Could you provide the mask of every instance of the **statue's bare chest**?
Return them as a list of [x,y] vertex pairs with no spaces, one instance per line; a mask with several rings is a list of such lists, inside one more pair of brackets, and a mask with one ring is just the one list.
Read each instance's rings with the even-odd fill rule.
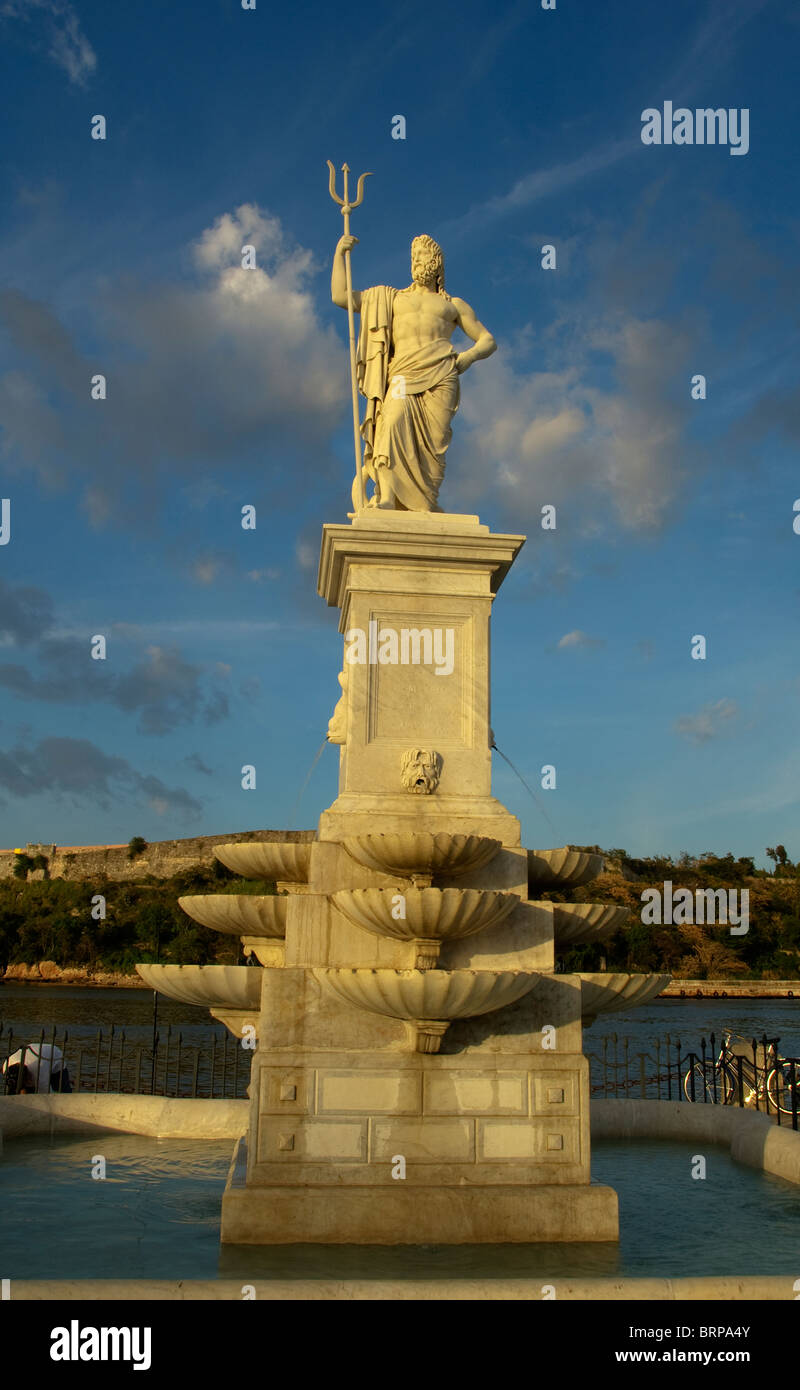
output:
[[456,312],[451,303],[435,294],[400,294],[395,297],[393,305],[393,336],[398,340],[414,334],[425,340],[438,337],[450,337],[456,324]]

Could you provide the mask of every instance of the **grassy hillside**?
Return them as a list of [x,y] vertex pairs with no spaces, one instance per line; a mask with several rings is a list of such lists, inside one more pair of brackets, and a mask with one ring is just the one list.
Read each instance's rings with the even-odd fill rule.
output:
[[[555,892],[543,895],[553,901],[605,902],[628,906],[631,914],[625,926],[603,945],[578,947],[562,957],[564,970],[596,970],[604,967],[611,971],[668,971],[678,977],[701,979],[742,977],[771,979],[800,978],[800,868],[789,859],[783,846],[768,852],[775,865],[774,871],[756,870],[752,859],[710,855],[634,859],[621,850],[604,851],[595,846],[582,847],[606,855],[606,873],[586,887],[569,893]],[[749,890],[749,930],[745,936],[732,936],[728,925],[669,924],[651,925],[641,922],[643,892],[650,887],[663,892],[664,882],[690,889]]]
[[[29,883],[11,879],[0,882],[0,974],[8,965],[49,960],[60,966],[133,973],[136,962],[213,963],[237,963],[240,950],[238,939],[221,935],[194,922],[176,905],[179,895],[198,893],[275,893],[274,884],[238,879],[219,862],[212,867],[183,871],[166,880],[144,875],[141,881],[124,883],[95,878],[90,882],[40,879]],[[92,897],[100,893],[107,899],[105,920],[92,918]]]

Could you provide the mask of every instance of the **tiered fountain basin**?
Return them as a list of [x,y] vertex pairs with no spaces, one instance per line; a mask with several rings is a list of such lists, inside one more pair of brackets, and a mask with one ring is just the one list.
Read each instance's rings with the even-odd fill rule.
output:
[[564,847],[556,849],[528,851],[528,877],[531,896],[535,898],[538,892],[559,889],[576,888],[590,882],[603,872],[604,862],[602,856]]
[[[329,900],[355,925],[373,934],[411,942],[416,950],[415,968],[421,971],[436,967],[443,941],[468,936],[500,923],[520,904],[516,894],[488,891],[407,887],[400,896],[392,889],[371,888],[339,891],[331,895]],[[396,916],[401,909],[405,916]]]
[[227,867],[244,878],[306,884],[308,880],[312,842],[270,842],[246,841],[217,846],[214,851],[216,857]]
[[179,906],[195,921],[222,934],[230,935],[279,939],[285,938],[288,899],[280,895],[218,894],[185,896],[178,898]]
[[612,936],[629,917],[629,908],[611,905],[593,904],[567,904],[553,903],[553,912],[556,947],[570,949],[577,945],[603,942]]
[[226,935],[234,935],[240,938],[246,956],[254,954],[261,965],[275,968],[284,965],[286,921],[288,897],[273,895],[187,895],[178,899],[179,905],[192,919],[211,929]]
[[205,1007],[237,1036],[241,1036],[246,1024],[258,1025],[263,970],[247,966],[155,964],[137,964],[136,969],[143,980],[156,991],[181,1002]]
[[492,860],[501,848],[500,840],[481,836],[402,832],[391,834],[370,834],[345,838],[342,843],[347,853],[360,864],[376,872],[410,880],[420,888],[430,887],[433,877],[440,875],[455,876],[482,868]]
[[251,1009],[260,1007],[261,971],[252,967],[221,965],[140,964],[136,966],[138,973],[151,988],[173,999],[194,1005]]
[[425,1053],[438,1053],[443,1036],[452,1020],[473,1017],[503,1008],[529,993],[542,978],[539,974],[517,971],[424,970],[397,971],[385,969],[316,968],[312,972],[324,990],[353,1007],[406,1022],[411,1026],[415,1050]]
[[639,1007],[658,995],[670,982],[672,977],[668,974],[647,974],[601,973],[579,973],[581,984],[581,1012],[584,1025],[591,1026],[598,1014],[613,1012]]

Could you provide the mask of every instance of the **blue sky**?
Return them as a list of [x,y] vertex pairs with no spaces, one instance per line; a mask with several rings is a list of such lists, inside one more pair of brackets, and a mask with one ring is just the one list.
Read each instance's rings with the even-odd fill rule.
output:
[[[345,315],[329,303],[329,265],[342,220],[328,197],[326,159],[374,172],[353,223],[355,284],[407,284],[410,237],[426,230],[444,245],[448,290],[470,301],[500,349],[465,375],[441,503],[530,538],[498,597],[493,620],[493,724],[498,744],[534,788],[548,820],[500,759],[493,790],[522,819],[525,844],[598,843],[640,854],[708,850],[757,855],[779,840],[800,857],[798,555],[791,505],[799,495],[797,75],[800,21],[782,0],[650,3],[432,4],[420,15],[362,5],[241,8],[239,1],[118,6],[50,0],[0,0],[0,79],[5,96],[0,222],[0,490],[12,503],[12,541],[0,549],[0,844],[121,842],[261,827],[309,828],[335,796],[339,750],[327,746],[297,803],[337,697],[341,647],[335,615],[315,594],[320,525],[347,518],[352,467]],[[664,103],[750,110],[750,148],[642,145],[641,112]],[[107,661],[90,661],[92,635],[107,635]],[[538,789],[544,763],[556,764],[557,790]],[[557,505],[557,531],[540,530],[541,507]],[[90,378],[107,375],[108,399],[91,401]],[[258,269],[241,270],[240,247],[256,245]],[[691,400],[692,374],[707,376],[707,400]],[[257,790],[241,790],[242,764],[257,766]],[[257,506],[256,531],[241,530],[242,505]],[[691,660],[690,639],[707,636],[707,660]],[[107,140],[90,139],[91,117],[106,116]],[[557,246],[557,269],[541,269],[542,245]],[[391,139],[394,115],[406,116],[406,140]]]

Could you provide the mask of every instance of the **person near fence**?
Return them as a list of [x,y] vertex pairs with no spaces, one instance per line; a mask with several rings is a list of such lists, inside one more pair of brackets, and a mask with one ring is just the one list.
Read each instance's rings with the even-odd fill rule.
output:
[[72,1089],[62,1050],[55,1045],[35,1043],[18,1050],[7,1058],[2,1065],[6,1094],[46,1093],[51,1091],[69,1094]]

